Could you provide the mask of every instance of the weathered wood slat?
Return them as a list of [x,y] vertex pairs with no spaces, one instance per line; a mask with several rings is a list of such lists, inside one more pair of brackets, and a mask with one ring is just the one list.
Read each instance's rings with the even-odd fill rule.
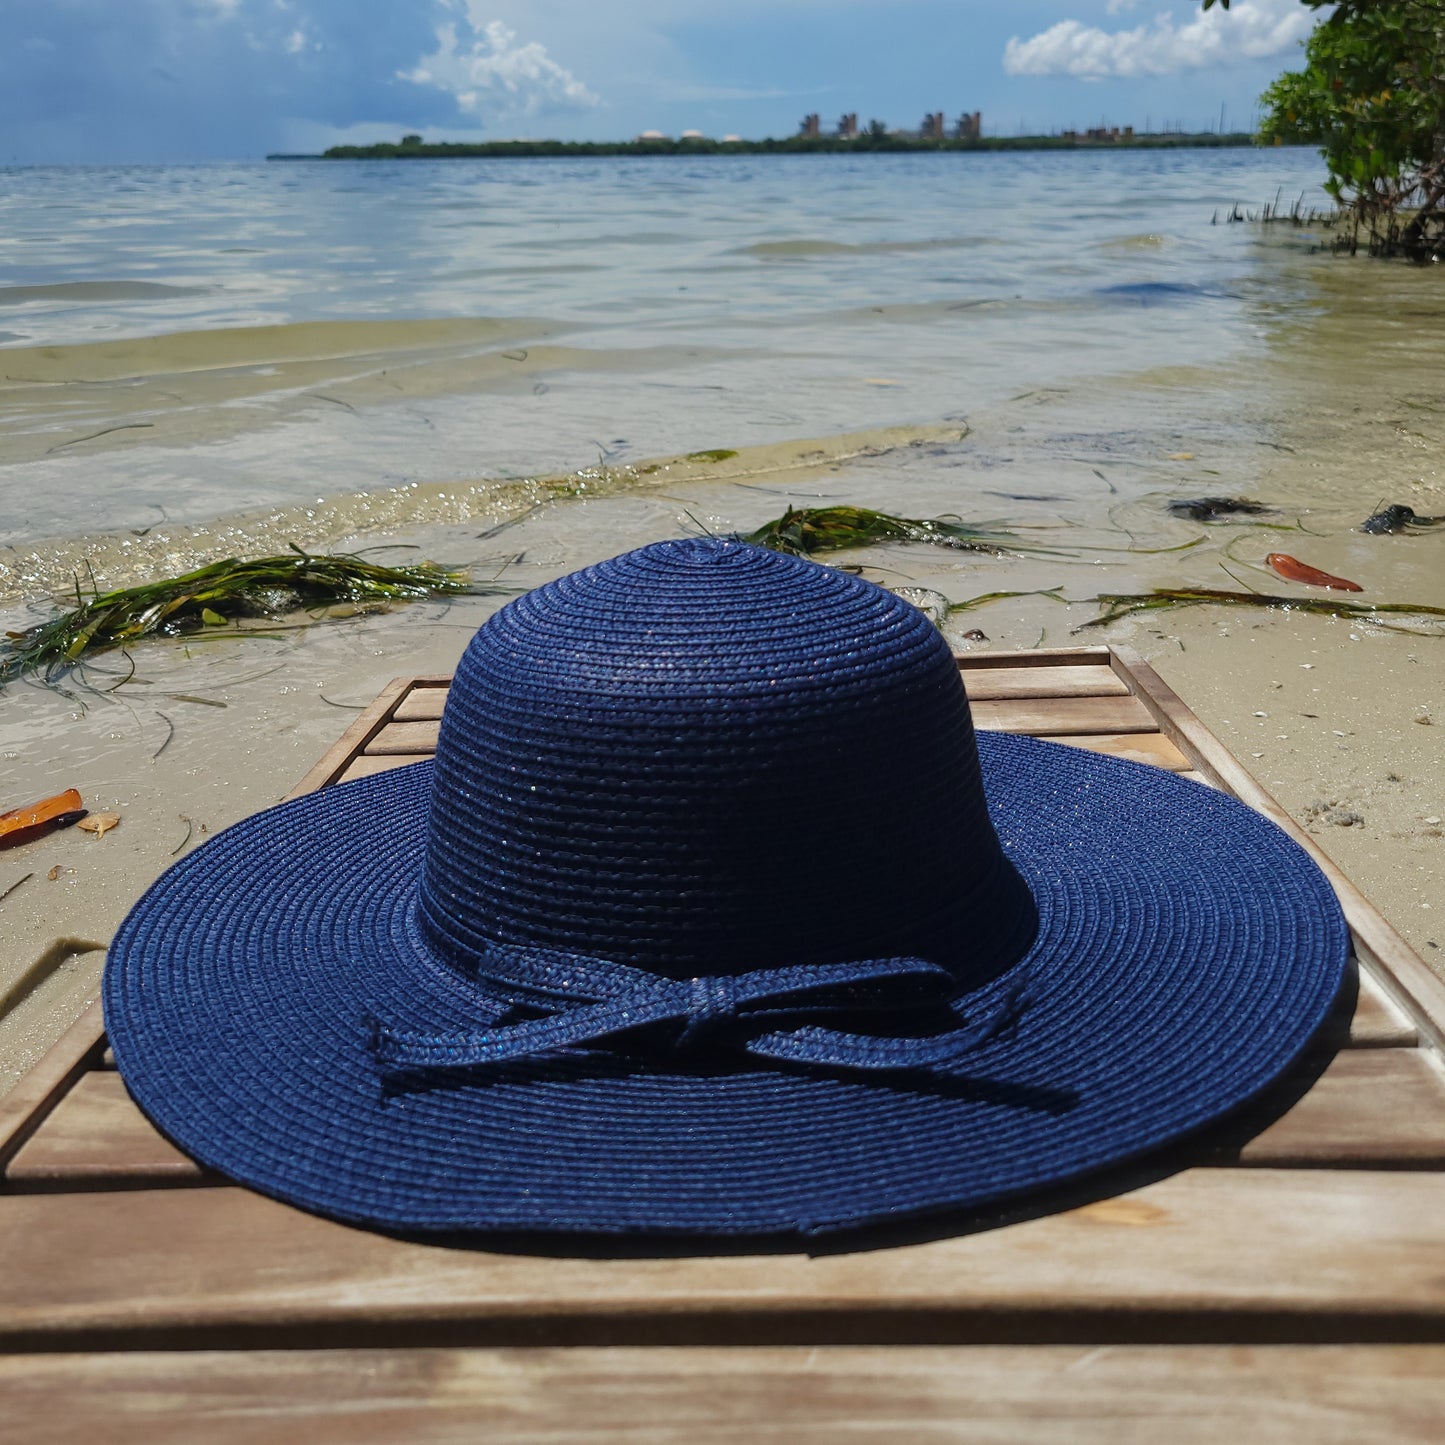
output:
[[1385,995],[1415,1022],[1421,1039],[1445,1059],[1445,982],[1433,973],[1423,959],[1389,926],[1378,912],[1336,869],[1325,870],[1340,899],[1354,936],[1355,950],[1363,972],[1375,980]]
[[982,667],[966,669],[962,673],[967,694],[971,701],[1093,696],[1126,696],[1128,688],[1105,663],[1030,668],[1008,667]]
[[1358,979],[1358,993],[1349,1029],[1348,1040],[1351,1047],[1408,1047],[1419,1043],[1419,1033],[1415,1025],[1384,993],[1372,975],[1361,972]]
[[1147,733],[1130,733],[1094,734],[1050,737],[1046,740],[1065,746],[1077,747],[1163,768],[1168,771],[1182,772],[1188,769],[1189,761],[1169,739],[1159,732]]
[[390,722],[366,742],[363,751],[365,756],[391,755],[408,755],[432,753],[436,749],[440,725],[438,721]]
[[[962,673],[969,698],[981,701],[1002,698],[1096,698],[1129,696],[1129,690],[1102,656],[1092,656],[1084,662],[1048,663],[1023,669],[1015,663],[1005,666],[963,666]],[[433,722],[439,719],[447,702],[448,689],[443,686],[414,686],[393,708],[391,722]]]
[[407,693],[398,703],[391,716],[392,722],[433,721],[441,718],[449,692],[449,686],[417,686]]
[[[1423,1052],[1408,1048],[1343,1049],[1303,1097],[1287,1104],[1288,1089],[1224,1130],[1221,1143],[1180,1148],[1197,1158],[1272,1167],[1445,1168],[1445,1080]],[[131,1100],[118,1074],[99,1069],[82,1077],[13,1159],[3,1177],[10,1190],[194,1184],[210,1177],[160,1135]]]
[[833,1343],[1053,1341],[1236,1342],[1445,1341],[1445,1275],[1438,1267],[1445,1174],[1203,1168],[1178,1174],[1121,1196],[948,1238],[848,1253],[588,1258],[504,1253],[417,1244],[334,1224],[236,1188],[0,1196],[0,1349],[94,1348],[124,1340],[131,1349],[301,1342],[309,1347],[398,1342],[403,1327],[410,1343]]
[[1158,731],[1158,721],[1137,698],[1130,696],[983,700],[971,706],[975,726],[981,729],[1046,736],[1152,732]]
[[96,1069],[80,1077],[3,1171],[8,1188],[87,1187],[133,1183],[189,1183],[203,1178],[203,1171],[156,1130],[131,1099],[118,1072]]
[[1088,646],[1073,648],[1009,650],[970,652],[955,655],[955,661],[965,675],[974,670],[985,670],[1003,667],[1014,668],[1102,665],[1112,667],[1112,652],[1108,646]]
[[1445,1345],[1246,1346],[834,1347],[323,1350],[25,1355],[0,1359],[0,1389],[15,1438],[36,1445],[91,1441],[143,1445],[264,1445],[300,1439],[311,1445],[463,1445],[489,1440],[548,1445],[739,1445],[820,1445],[916,1442],[1004,1445],[1215,1445],[1223,1439],[1262,1445],[1434,1445],[1440,1439]]
[[98,1001],[90,1006],[33,1068],[0,1101],[0,1176],[9,1161],[23,1146],[71,1086],[98,1058],[104,1046],[101,1007]]
[[1191,781],[1199,783],[1205,786],[1221,789],[1221,785],[1205,773],[1190,769],[1179,771],[1178,775]]
[[[962,671],[969,697],[975,700],[1085,696],[1127,696],[1128,688],[1111,669],[1103,656],[1086,661],[1027,667],[1015,665],[967,666]],[[420,686],[412,689],[396,706],[391,716],[392,722],[437,721],[442,715],[448,691],[446,687]]]
[[1336,1055],[1308,1092],[1271,1125],[1224,1152],[1226,1157],[1248,1165],[1370,1168],[1388,1167],[1445,1168],[1445,1079],[1426,1052],[1416,1048],[1372,1049],[1345,1049]]
[[356,758],[335,779],[336,783],[348,782],[428,759],[433,756],[432,752],[411,754],[364,755]]

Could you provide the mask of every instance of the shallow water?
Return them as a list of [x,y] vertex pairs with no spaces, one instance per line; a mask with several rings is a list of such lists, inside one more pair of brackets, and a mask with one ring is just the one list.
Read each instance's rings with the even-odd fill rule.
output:
[[[1296,229],[1210,223],[1236,203],[1323,202],[1313,153],[1282,150],[576,161],[346,163],[0,172],[0,609],[9,628],[40,618],[77,577],[114,586],[225,556],[305,546],[401,546],[523,587],[620,550],[688,530],[749,530],[791,506],[835,501],[999,523],[1057,554],[987,557],[908,546],[851,557],[879,581],[963,600],[996,590],[1060,589],[962,614],[951,630],[961,648],[1126,642],[1145,652],[1297,817],[1322,799],[1362,812],[1365,826],[1315,831],[1423,951],[1435,943],[1445,791],[1445,642],[1325,618],[1203,610],[1155,614],[1080,633],[1100,593],[1179,585],[1280,590],[1262,557],[1281,550],[1362,583],[1363,598],[1445,605],[1445,532],[1374,538],[1354,530],[1383,501],[1445,515],[1445,286],[1436,271],[1332,258]],[[127,821],[99,843],[69,833],[0,858],[0,891],[32,875],[1,907],[0,995],[62,936],[79,942],[0,1022],[0,1071],[31,1056],[89,984],[100,945],[145,882],[206,834],[284,793],[390,675],[447,669],[498,598],[476,598],[318,626],[145,644],[126,663],[104,660],[67,694],[19,684],[0,694],[0,772],[14,801],[73,785]],[[1166,514],[1170,497],[1249,495],[1276,509],[1261,525],[1195,525]]]
[[1312,313],[1314,279],[1293,237],[1210,223],[1237,201],[1301,194],[1314,205],[1322,172],[1312,153],[1232,151],[486,162],[330,163],[0,171],[0,314],[10,337],[0,350],[0,543],[210,519],[257,504],[286,507],[393,485],[516,476],[720,446],[733,447],[976,414],[1022,391],[1186,364],[1222,374],[1267,351],[1269,327]]

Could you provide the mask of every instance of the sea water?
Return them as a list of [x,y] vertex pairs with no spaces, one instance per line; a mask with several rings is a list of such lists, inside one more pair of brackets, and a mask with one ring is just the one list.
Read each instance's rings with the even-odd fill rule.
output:
[[[1232,207],[1274,200],[1324,207],[1321,161],[1306,149],[894,155],[300,163],[0,171],[0,545],[217,517],[255,505],[286,507],[411,483],[508,477],[667,454],[973,416],[1028,391],[1112,382],[1176,390],[1179,422],[1234,413],[1237,374],[1318,321],[1331,263],[1286,229],[1224,223]],[[0,572],[0,598],[23,589],[23,572]]]

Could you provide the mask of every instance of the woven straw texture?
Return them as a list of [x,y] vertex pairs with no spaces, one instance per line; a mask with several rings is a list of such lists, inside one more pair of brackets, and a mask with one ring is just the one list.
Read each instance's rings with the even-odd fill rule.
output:
[[[196,1158],[269,1194],[342,1219],[407,1230],[755,1235],[808,1234],[994,1203],[1143,1153],[1221,1116],[1279,1076],[1325,1019],[1343,978],[1348,933],[1326,880],[1284,833],[1234,800],[1155,769],[1019,737],[973,734],[956,668],[922,615],[859,579],[731,542],[663,543],[560,580],[504,608],[473,640],[453,684],[436,760],[316,793],[249,819],[201,847],[154,884],[116,936],[105,976],[106,1025],[127,1085],[154,1122]],[[962,1056],[901,1072],[791,1065],[726,1048],[676,1051],[667,1027],[480,1067],[396,1075],[378,1063],[376,1027],[425,1038],[460,1036],[509,1019],[507,990],[474,974],[485,948],[511,949],[512,961],[582,954],[673,980],[886,958],[928,959],[957,980],[957,1019],[1008,1018]]]

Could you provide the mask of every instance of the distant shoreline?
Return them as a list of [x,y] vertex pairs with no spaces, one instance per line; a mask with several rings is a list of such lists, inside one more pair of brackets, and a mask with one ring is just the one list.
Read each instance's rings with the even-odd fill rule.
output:
[[1251,132],[1146,134],[1114,140],[1095,140],[1057,136],[996,137],[964,140],[861,135],[852,140],[835,137],[793,137],[747,141],[656,138],[611,142],[528,140],[478,142],[382,143],[366,146],[338,146],[313,154],[272,153],[265,158],[272,161],[665,156],[1027,151],[1105,151],[1112,150],[1246,147],[1257,143]]

